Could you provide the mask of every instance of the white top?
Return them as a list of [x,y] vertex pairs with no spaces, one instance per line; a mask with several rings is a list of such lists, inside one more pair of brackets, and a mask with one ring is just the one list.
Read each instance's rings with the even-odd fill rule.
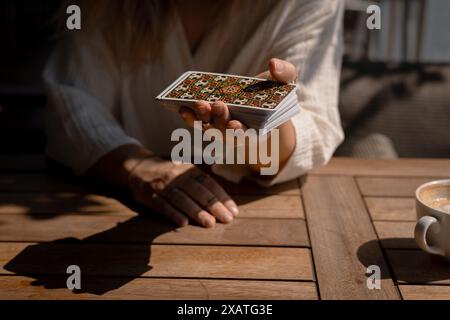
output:
[[[180,75],[187,70],[196,70],[253,76],[267,69],[267,61],[272,57],[284,59],[294,64],[298,69],[299,90],[298,94],[300,113],[292,119],[296,133],[296,147],[288,162],[275,178],[269,181],[262,179],[258,182],[266,186],[290,180],[304,174],[313,167],[325,164],[343,139],[343,135],[338,112],[338,95],[341,60],[343,47],[341,34],[342,28],[343,0],[284,0],[272,2],[270,12],[253,6],[251,14],[241,11],[234,15],[229,23],[214,28],[192,56],[181,20],[178,15],[163,44],[155,44],[163,47],[163,52],[158,61],[146,64],[130,75],[120,74],[113,56],[101,37],[93,36],[84,46],[75,46],[69,42],[60,46],[51,57],[43,77],[48,85],[49,100],[47,114],[48,155],[73,169],[76,174],[82,174],[101,157],[119,146],[132,143],[141,144],[159,156],[169,157],[173,144],[170,139],[173,130],[186,126],[178,114],[162,107],[154,101],[155,97]],[[212,167],[215,173],[235,182],[251,173],[243,166],[217,165]],[[254,31],[245,39],[240,39],[241,29],[251,25]]]

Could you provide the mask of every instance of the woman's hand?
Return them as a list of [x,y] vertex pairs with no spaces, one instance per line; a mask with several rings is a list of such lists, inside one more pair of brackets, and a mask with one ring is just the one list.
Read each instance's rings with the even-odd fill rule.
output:
[[[190,126],[194,127],[194,121],[201,121],[207,124],[203,126],[205,130],[212,128],[219,129],[222,133],[225,138],[225,129],[237,130],[241,129],[245,131],[247,128],[244,124],[237,120],[232,119],[231,115],[227,106],[224,102],[219,101],[212,104],[205,101],[198,101],[192,108],[182,107],[179,112],[184,121]],[[297,81],[297,71],[295,65],[283,60],[274,58],[269,61],[269,66],[268,70],[256,76],[257,78],[271,79],[286,83]],[[279,158],[279,168],[282,168],[287,162],[295,149],[296,141],[295,130],[291,120],[282,124],[279,128]],[[254,171],[259,173],[262,165],[256,164],[257,165],[248,164],[249,168]],[[270,146],[271,140],[271,135],[266,141]]]
[[[198,101],[192,108],[182,107],[179,112],[184,121],[190,126],[194,127],[194,121],[201,121],[209,124],[203,127],[206,129],[213,128],[221,130],[224,134],[226,129],[231,129],[236,130],[241,129],[245,131],[247,128],[244,124],[237,120],[233,120],[226,104],[222,101],[218,101],[211,104],[205,101]],[[274,58],[269,61],[269,69],[266,71],[256,76],[256,77],[266,79],[273,79],[281,82],[288,83],[297,80],[297,71],[295,66],[289,62]]]
[[204,227],[213,227],[217,220],[223,223],[231,223],[238,213],[238,209],[236,204],[215,180],[193,165],[189,164],[177,164],[154,157],[142,160],[131,172],[129,176],[129,187],[136,201],[160,213],[178,225],[183,226],[187,225],[190,218]]

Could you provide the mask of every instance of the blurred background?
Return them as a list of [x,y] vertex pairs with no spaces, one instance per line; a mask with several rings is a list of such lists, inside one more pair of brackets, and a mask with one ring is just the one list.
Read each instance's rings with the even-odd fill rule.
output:
[[[337,156],[381,158],[412,157],[450,157],[450,0],[382,0],[378,1],[346,0],[345,39],[346,49],[341,80],[340,108],[342,121],[346,134],[346,142],[336,151]],[[42,69],[57,39],[57,30],[53,22],[62,0],[0,0],[0,128],[0,154],[43,154],[45,149],[45,136],[43,130],[43,113],[45,109],[45,93],[41,78]],[[381,30],[368,30],[366,26],[366,8],[375,2],[381,9]]]

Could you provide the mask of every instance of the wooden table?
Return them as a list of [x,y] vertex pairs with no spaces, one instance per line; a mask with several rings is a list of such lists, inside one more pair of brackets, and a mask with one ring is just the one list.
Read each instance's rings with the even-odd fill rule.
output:
[[[450,298],[450,264],[424,253],[417,248],[412,238],[415,217],[413,195],[417,186],[433,178],[450,178],[450,160],[428,160],[410,159],[390,161],[336,158],[327,166],[316,170],[303,179],[264,190],[247,184],[237,186],[225,185],[240,205],[241,213],[238,219],[230,225],[219,225],[211,230],[194,226],[178,229],[142,209],[134,206],[121,194],[57,173],[47,173],[41,157],[0,157],[0,299],[299,299],[433,299]],[[68,265],[78,265],[82,272],[82,291],[75,294],[66,288],[67,270]],[[366,270],[371,264],[381,267],[381,289],[368,290]]]

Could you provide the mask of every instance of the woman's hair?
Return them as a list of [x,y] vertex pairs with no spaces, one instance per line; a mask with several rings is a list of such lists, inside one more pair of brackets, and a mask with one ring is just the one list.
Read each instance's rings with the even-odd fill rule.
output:
[[169,0],[77,0],[77,5],[80,6],[82,14],[82,30],[78,38],[82,41],[95,33],[99,32],[108,45],[118,61],[125,62],[132,64],[139,64],[145,61],[150,60],[158,56],[162,47],[162,40],[170,28],[173,1]]
[[[76,4],[80,6],[82,14],[82,32],[76,34],[76,38],[81,41],[88,39],[94,34],[100,33],[123,70],[133,69],[148,61],[156,60],[162,51],[164,44],[164,39],[174,24],[175,0],[75,0],[71,0],[70,4]],[[214,22],[219,23],[232,23],[231,14],[238,13],[252,16],[255,5],[268,10],[277,0],[223,0],[224,7],[221,11],[220,17]],[[252,32],[254,27],[250,25],[243,26],[239,34],[230,35],[225,28],[222,43],[218,44],[218,53],[221,49],[226,50],[226,41],[232,37],[233,41],[242,41]]]

